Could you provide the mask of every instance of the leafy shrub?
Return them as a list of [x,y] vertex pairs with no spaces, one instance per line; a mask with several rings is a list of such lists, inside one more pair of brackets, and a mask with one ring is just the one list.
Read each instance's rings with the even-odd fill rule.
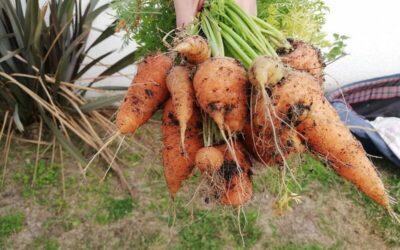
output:
[[[82,64],[92,49],[114,34],[114,27],[111,26],[104,30],[94,42],[89,45],[88,40],[94,20],[110,6],[107,4],[97,7],[97,0],[91,0],[85,8],[81,1],[71,0],[51,0],[41,7],[38,0],[1,0],[0,5],[0,122],[4,123],[1,127],[6,128],[8,141],[13,130],[17,129],[22,132],[32,123],[38,123],[40,127],[38,135],[38,140],[51,139],[49,135],[55,136],[58,142],[73,156],[83,164],[85,159],[71,137],[78,138],[78,143],[84,142],[97,151],[104,143],[100,131],[111,132],[113,125],[106,116],[96,111],[100,107],[110,104],[123,97],[104,98],[99,102],[88,103],[83,97],[88,87],[76,84],[80,77],[103,59],[110,55],[113,51],[108,51],[92,59],[86,65]],[[90,86],[97,81],[120,70],[134,61],[133,52],[105,70],[88,85]],[[101,156],[111,162],[112,155],[107,149]],[[44,133],[50,131],[52,134]]]

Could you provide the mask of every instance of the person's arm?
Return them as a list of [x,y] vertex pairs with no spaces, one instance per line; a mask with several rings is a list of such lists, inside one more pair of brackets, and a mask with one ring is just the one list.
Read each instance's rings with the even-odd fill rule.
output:
[[[192,22],[197,12],[200,11],[204,3],[204,0],[174,0],[174,4],[176,13],[176,23],[178,28],[183,27]],[[257,9],[256,0],[236,0],[239,6],[245,11],[251,15],[257,15]]]

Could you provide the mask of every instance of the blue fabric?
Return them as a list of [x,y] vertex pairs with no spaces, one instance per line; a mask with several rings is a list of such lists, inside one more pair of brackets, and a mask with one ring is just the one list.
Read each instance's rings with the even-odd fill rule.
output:
[[[341,119],[346,125],[351,127],[350,130],[357,138],[362,144],[365,150],[370,154],[377,154],[379,153],[386,157],[396,165],[400,167],[400,161],[379,135],[369,123],[369,122],[356,113],[341,100],[335,100],[330,102],[338,113]],[[353,126],[358,128],[352,128]]]

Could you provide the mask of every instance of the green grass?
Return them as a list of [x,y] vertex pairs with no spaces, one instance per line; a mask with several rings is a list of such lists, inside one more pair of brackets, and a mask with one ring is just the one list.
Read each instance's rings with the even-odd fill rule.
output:
[[71,230],[79,226],[84,222],[82,216],[81,216],[74,214],[70,214],[67,212],[63,212],[65,213],[58,214],[51,217],[47,219],[45,223],[43,224],[43,228],[49,231],[53,231],[57,228],[59,228],[66,232]]
[[143,158],[143,155],[139,153],[128,153],[123,155],[123,159],[128,162],[129,162],[128,166],[130,167],[134,167],[140,164]]
[[110,197],[108,197],[104,202],[103,206],[100,210],[95,219],[98,223],[103,224],[105,224],[116,221],[125,217],[132,213],[132,212],[137,206],[135,202],[133,202],[131,198],[119,199],[114,199]]
[[[196,209],[192,211],[181,207],[176,214],[175,226],[178,231],[178,243],[172,248],[177,249],[222,249],[228,246],[236,248],[250,248],[256,244],[261,238],[262,234],[262,230],[257,221],[258,215],[254,210],[246,209],[245,215],[241,214],[239,221],[237,217],[236,211],[232,210],[231,211],[222,209],[208,210]],[[240,236],[240,232],[242,232],[243,238]]]
[[[337,175],[329,168],[318,160],[309,155],[304,155],[304,162],[297,172],[297,178],[302,188],[302,190],[299,189],[295,191],[300,191],[307,192],[313,190],[309,189],[311,183],[318,182],[322,184],[321,187],[322,191],[328,191],[337,184],[343,182],[341,178]],[[296,185],[290,184],[294,187]]]
[[[303,155],[301,164],[295,161],[289,161],[289,165],[293,174],[294,178],[288,173],[285,178],[288,187],[293,193],[302,194],[312,190],[310,187],[312,183],[321,183],[319,190],[324,192],[328,191],[336,185],[343,182],[341,178],[338,176],[330,169],[318,160],[309,155]],[[255,192],[262,192],[266,189],[274,195],[278,195],[280,188],[280,170],[276,167],[271,167],[263,170],[255,175],[253,183]]]
[[33,242],[33,249],[42,250],[55,250],[60,249],[59,244],[56,239],[49,238],[46,236],[40,236],[36,238],[35,238]]
[[[196,211],[193,220],[190,219],[190,212],[186,210],[182,210],[177,213],[177,222],[176,224],[180,226],[178,235],[179,239],[179,244],[174,248],[176,249],[221,249],[225,244],[226,240],[224,240],[223,230],[222,229],[224,224],[221,216],[215,216],[212,212],[204,211]],[[187,225],[186,225],[181,222],[187,222]]]
[[299,245],[299,244],[290,243],[290,244],[285,245],[276,247],[273,249],[278,250],[322,250],[329,249],[315,244]]
[[0,217],[0,249],[10,235],[20,232],[23,229],[25,217],[24,214],[23,214],[19,212],[15,212],[17,213],[13,213]]
[[[129,198],[116,198],[114,191],[113,185],[120,185],[113,182],[114,177],[111,173],[105,180],[104,182],[99,183],[99,180],[93,176],[89,175],[87,176],[87,180],[83,183],[79,183],[78,179],[74,177],[70,177],[66,179],[66,185],[70,188],[66,191],[68,196],[79,190],[79,206],[76,212],[69,209],[68,219],[69,223],[64,226],[76,227],[84,221],[87,220],[100,224],[105,225],[124,218],[132,214],[133,211],[138,207],[137,202]],[[81,210],[87,211],[83,214],[77,214]]]
[[[385,239],[388,244],[392,246],[400,246],[400,224],[390,217],[386,211],[366,196],[354,188],[352,188],[349,196],[357,205],[362,207],[365,209],[366,217],[370,219],[375,226],[378,231]],[[391,163],[385,161],[379,160],[381,161],[375,161],[375,163],[379,168],[380,172],[385,172],[382,176],[385,186],[389,192],[391,196],[396,198],[398,202],[400,198],[400,174],[397,168],[394,168]],[[400,203],[397,203],[392,206],[394,210],[397,214],[400,214]]]
[[167,243],[168,241],[161,233],[159,230],[155,229],[151,231],[153,232],[145,232],[142,234],[137,234],[133,241],[132,239],[132,244],[130,247],[133,249],[141,249],[145,250],[149,249],[163,249]]
[[39,204],[43,206],[48,207],[59,212],[62,209],[66,206],[63,194],[61,176],[61,169],[59,165],[55,164],[51,165],[46,163],[46,161],[42,160],[39,161],[37,166],[33,163],[31,161],[27,160],[24,166],[20,169],[14,174],[14,180],[18,182],[22,188],[21,193],[24,198],[32,198]]
[[38,162],[37,168],[33,162],[27,161],[22,171],[16,173],[14,177],[16,181],[23,185],[23,189],[22,193],[24,197],[34,196],[44,189],[49,187],[53,187],[60,183],[60,170],[59,166],[55,165],[47,165],[43,159]]
[[[237,217],[229,217],[228,223],[228,229],[233,238],[235,239],[237,246],[243,246],[243,244],[247,248],[255,245],[262,237],[263,232],[261,228],[258,223],[259,216],[255,210],[248,209],[240,216],[240,220],[237,219]],[[241,230],[243,234],[243,239],[240,237],[236,237],[238,236],[239,224],[240,223]]]

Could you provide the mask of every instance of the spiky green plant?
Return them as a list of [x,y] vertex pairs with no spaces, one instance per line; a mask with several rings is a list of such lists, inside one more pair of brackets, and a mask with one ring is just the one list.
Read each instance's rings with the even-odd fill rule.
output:
[[[55,139],[81,163],[86,163],[79,148],[74,144],[83,142],[97,151],[104,143],[99,131],[113,132],[113,125],[109,119],[95,109],[121,98],[120,96],[94,103],[87,103],[83,96],[88,87],[77,84],[78,80],[89,70],[103,59],[110,55],[114,51],[108,51],[92,59],[87,65],[82,64],[92,49],[114,34],[114,26],[105,29],[93,43],[89,44],[88,40],[94,20],[110,6],[108,4],[97,6],[98,0],[93,0],[85,7],[79,0],[52,0],[40,7],[39,0],[0,0],[0,123],[0,139],[5,138],[5,153],[10,146],[12,135],[17,133],[17,129],[22,132],[32,123],[38,123],[40,128],[36,140],[39,141]],[[120,70],[134,61],[134,52],[108,68],[92,81],[91,85],[95,82]],[[100,154],[109,162],[113,161],[114,156],[108,149]],[[123,178],[117,166],[113,164],[119,175]],[[5,156],[4,167],[5,172],[7,160]],[[80,140],[72,140],[71,137],[75,137]]]

